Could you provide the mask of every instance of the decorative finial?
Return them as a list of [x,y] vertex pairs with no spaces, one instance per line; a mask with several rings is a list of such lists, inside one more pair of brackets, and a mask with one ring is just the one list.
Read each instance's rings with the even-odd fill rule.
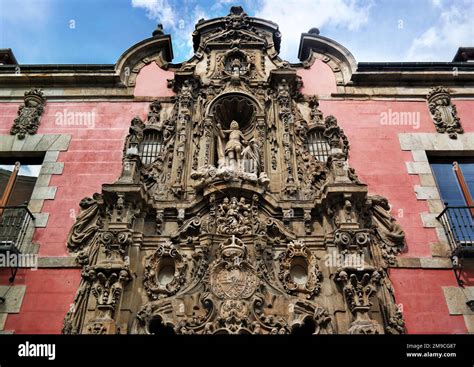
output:
[[230,10],[230,14],[235,15],[240,15],[244,13],[244,11],[242,7],[240,6],[232,6]]
[[163,26],[160,22],[158,25],[157,23],[157,28],[153,31],[152,36],[155,37],[159,36],[164,35],[163,28]]

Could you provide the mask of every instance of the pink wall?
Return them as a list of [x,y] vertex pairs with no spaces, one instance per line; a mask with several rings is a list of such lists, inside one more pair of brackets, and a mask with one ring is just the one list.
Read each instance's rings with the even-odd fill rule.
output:
[[[81,199],[96,192],[101,192],[101,184],[115,182],[121,171],[122,148],[132,117],[137,115],[145,120],[149,102],[54,103],[48,101],[39,129],[38,134],[71,134],[72,138],[68,150],[59,154],[58,162],[64,162],[64,170],[62,175],[53,175],[49,185],[57,187],[55,200],[45,200],[42,211],[50,214],[46,228],[37,228],[33,241],[39,244],[39,256],[68,256],[66,242],[68,233],[74,221],[74,214],[79,213],[79,203]],[[13,330],[17,333],[60,333],[64,317],[74,298],[80,279],[80,269],[40,269],[36,271],[20,269],[14,284],[27,286],[20,314],[12,314],[7,317],[5,330]],[[59,117],[64,112],[94,112],[94,126],[64,126]],[[0,107],[0,134],[8,134],[18,108],[17,103],[2,103]],[[9,269],[0,270],[0,284],[8,284]]]
[[[101,192],[101,185],[105,183],[113,183],[118,177],[121,171],[121,166],[123,143],[132,119],[136,114],[145,120],[149,102],[139,102],[59,103],[48,102],[44,112],[38,134],[71,134],[72,136],[68,151],[60,153],[58,162],[64,162],[64,170],[62,175],[53,175],[49,185],[57,187],[55,200],[45,200],[42,211],[50,214],[46,228],[37,228],[33,240],[40,245],[39,256],[67,256],[66,241],[68,232],[74,221],[74,215],[79,212],[79,203],[81,199],[96,192]],[[93,113],[95,117],[89,126],[65,126],[60,116],[64,114],[64,110],[68,113],[82,112]],[[16,111],[18,104],[2,104],[0,107],[8,112],[0,115],[0,134],[8,134],[12,121],[11,111]]]
[[140,71],[137,77],[136,81],[136,85],[134,91],[134,96],[157,97],[170,96],[174,95],[171,89],[167,88],[167,79],[174,79],[174,73],[170,71],[166,71],[160,68],[155,62],[151,62],[151,63],[143,67]]
[[309,69],[298,69],[297,74],[303,78],[303,84],[302,93],[309,95],[329,96],[333,93],[337,93],[336,79],[332,70],[327,64],[320,60],[316,60],[313,64]]
[[[17,333],[22,334],[56,334],[60,333],[63,326],[63,321],[71,303],[73,302],[77,288],[80,281],[80,269],[39,269],[35,271],[20,269],[15,280],[14,285],[26,285],[26,290],[19,314],[8,314],[4,330],[13,330]],[[0,272],[0,284],[8,284],[8,272],[3,270]]]
[[[368,184],[369,194],[378,194],[386,197],[392,205],[392,214],[402,226],[406,235],[407,251],[400,256],[407,257],[431,257],[431,244],[439,242],[435,229],[424,228],[419,213],[430,212],[426,201],[417,200],[413,186],[420,184],[418,176],[408,174],[405,162],[413,162],[411,151],[401,151],[398,133],[436,133],[425,102],[381,101],[337,101],[321,100],[320,107],[324,115],[334,115],[347,135],[350,143],[350,165],[354,168],[362,182]],[[457,286],[453,270],[392,269],[390,273],[396,293],[397,302],[403,305],[408,333],[466,333],[467,330],[462,316],[450,316],[442,288],[444,286]],[[392,113],[409,112],[419,116],[419,126],[410,126],[382,125],[381,113],[386,113],[391,109]],[[474,119],[470,113],[474,108],[474,101],[459,100],[455,101],[462,124],[466,132],[474,132]],[[467,285],[473,285],[473,273],[465,273],[463,278],[472,280]]]
[[467,329],[464,321],[463,315],[450,316],[444,293],[441,287],[452,286],[458,286],[452,271],[448,270],[390,269],[390,275],[394,288],[398,304],[403,305],[403,312],[408,333],[415,334],[446,334],[467,333]]

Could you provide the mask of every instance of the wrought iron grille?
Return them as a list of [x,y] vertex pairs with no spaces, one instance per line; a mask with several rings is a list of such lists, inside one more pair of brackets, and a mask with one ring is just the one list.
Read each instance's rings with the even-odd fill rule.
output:
[[317,159],[322,162],[326,162],[330,154],[330,147],[326,139],[324,138],[322,130],[313,130],[308,133],[307,138],[306,145],[309,152]]
[[[30,222],[35,219],[33,215],[29,210],[26,205],[21,206],[4,206],[0,207],[0,253],[8,256],[20,254],[27,244],[25,242],[25,238]],[[10,277],[10,281],[13,282],[18,268],[18,266],[11,268],[12,272],[12,276]]]
[[156,131],[152,130],[145,131],[143,139],[139,147],[139,155],[141,159],[143,164],[149,164],[153,162],[157,157],[161,150],[163,141],[161,132]]
[[474,255],[474,206],[447,206],[440,214],[437,218],[442,224],[448,240],[451,250],[451,257],[453,262],[453,266],[458,283],[462,286],[462,281],[460,277],[462,270],[463,261],[465,257],[470,257]]

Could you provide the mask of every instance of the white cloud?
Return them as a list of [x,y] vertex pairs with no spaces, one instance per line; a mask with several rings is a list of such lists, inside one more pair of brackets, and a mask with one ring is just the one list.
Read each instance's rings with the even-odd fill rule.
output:
[[474,3],[468,0],[461,4],[451,5],[449,8],[442,10],[437,23],[423,32],[420,36],[414,39],[407,53],[406,61],[431,61],[435,60],[446,61],[451,61],[459,47],[473,46],[474,40],[474,26],[471,19],[474,9]]
[[176,18],[176,14],[174,10],[168,1],[169,0],[132,0],[132,7],[141,8],[145,9],[147,13],[147,17],[151,19],[159,22],[163,25],[165,29],[168,28],[175,29],[177,25]]
[[268,0],[262,0],[256,15],[258,17],[271,20],[275,22],[279,25],[282,36],[281,57],[291,61],[296,60],[296,53],[299,45],[301,34],[306,32],[313,27],[322,27],[326,25],[338,26],[353,31],[358,29],[369,21],[369,17],[370,9],[373,5],[372,1],[368,2],[363,2],[355,0],[301,0],[297,1],[293,0],[282,1]]

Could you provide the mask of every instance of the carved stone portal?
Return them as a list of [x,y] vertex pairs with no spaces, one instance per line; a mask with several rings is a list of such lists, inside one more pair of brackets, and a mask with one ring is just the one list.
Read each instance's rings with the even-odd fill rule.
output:
[[[316,96],[301,95],[302,83],[295,69],[277,57],[281,36],[275,24],[246,16],[241,7],[233,7],[228,17],[199,22],[193,35],[196,57],[174,70],[175,77],[169,84],[177,96],[152,102],[146,121],[133,117],[123,152],[123,171],[116,183],[102,185],[102,192],[80,202],[82,210],[70,232],[68,246],[83,269],[79,289],[64,322],[64,333],[217,334],[257,334],[404,333],[403,317],[396,304],[387,269],[395,264],[404,244],[404,233],[391,215],[387,199],[377,196],[368,196],[366,187],[348,165],[349,143],[335,116],[322,116]],[[321,153],[308,150],[308,134],[315,129],[327,150]]]

